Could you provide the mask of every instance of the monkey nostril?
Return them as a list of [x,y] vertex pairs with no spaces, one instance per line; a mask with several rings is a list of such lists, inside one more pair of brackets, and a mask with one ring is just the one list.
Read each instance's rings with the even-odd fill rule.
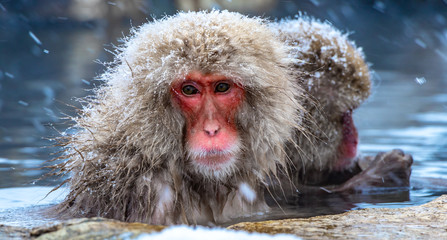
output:
[[219,129],[220,128],[215,128],[217,129],[204,129],[205,133],[209,136],[211,136],[211,137],[216,135],[218,133]]
[[219,131],[220,129],[220,124],[215,121],[206,121],[203,126],[203,130],[206,134],[207,135],[211,137],[215,136]]

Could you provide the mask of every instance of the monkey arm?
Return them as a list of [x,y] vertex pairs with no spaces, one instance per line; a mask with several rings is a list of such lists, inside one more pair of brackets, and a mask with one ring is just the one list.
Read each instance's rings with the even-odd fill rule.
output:
[[328,173],[329,176],[324,183],[311,185],[307,184],[286,185],[281,189],[272,187],[266,195],[267,200],[272,195],[279,202],[284,201],[288,203],[301,195],[322,195],[342,193],[368,193],[373,192],[408,188],[410,184],[411,166],[413,160],[412,156],[408,154],[404,154],[401,150],[395,149],[395,150],[380,153],[375,156],[367,156],[358,158],[353,168],[340,172],[332,172]]
[[[344,192],[348,191],[353,192],[358,192],[367,191],[371,189],[387,187],[387,188],[408,187],[410,184],[411,166],[413,162],[412,156],[403,152],[403,151],[396,149],[389,152],[377,154],[374,158],[367,156],[358,162],[365,167],[360,173],[354,176],[340,186],[333,190],[339,192]],[[369,164],[365,163],[369,162]]]

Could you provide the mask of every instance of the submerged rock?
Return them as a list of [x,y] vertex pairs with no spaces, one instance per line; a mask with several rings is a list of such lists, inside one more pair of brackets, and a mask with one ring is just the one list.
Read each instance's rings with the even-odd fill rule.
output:
[[[375,208],[350,211],[342,214],[321,216],[299,219],[292,219],[257,222],[246,222],[233,225],[227,228],[229,229],[272,234],[285,233],[292,234],[307,239],[353,239],[357,238],[372,239],[447,239],[447,194],[433,201],[423,205],[404,208],[389,209],[385,208],[381,209]],[[144,234],[158,232],[166,228],[165,226],[157,226],[140,223],[129,223],[101,218],[85,218],[68,220],[62,223],[29,229],[0,225],[0,239],[36,239],[40,240],[59,239],[130,239],[136,238]]]
[[447,195],[443,195],[433,201],[423,205],[405,208],[383,209],[374,208],[350,211],[342,214],[322,216],[300,219],[292,219],[258,222],[246,222],[233,225],[229,227],[231,229],[274,234],[279,233],[287,233],[294,234],[305,239],[355,239],[359,238],[364,239],[447,239]]

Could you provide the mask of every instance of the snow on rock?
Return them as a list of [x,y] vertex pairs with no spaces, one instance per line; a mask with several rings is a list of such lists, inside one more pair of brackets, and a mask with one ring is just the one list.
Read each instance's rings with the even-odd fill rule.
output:
[[273,235],[257,233],[250,233],[243,231],[238,231],[216,228],[197,227],[179,226],[174,226],[166,229],[162,231],[157,233],[147,234],[142,234],[136,239],[139,240],[207,240],[211,239],[216,240],[226,240],[230,239],[247,240],[295,240],[302,239],[293,235],[287,234],[279,234]]

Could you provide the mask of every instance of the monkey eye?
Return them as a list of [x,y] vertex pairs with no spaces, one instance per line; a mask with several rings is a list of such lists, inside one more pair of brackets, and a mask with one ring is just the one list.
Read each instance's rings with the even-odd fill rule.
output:
[[188,95],[193,95],[198,93],[199,92],[197,88],[191,85],[186,85],[182,87],[182,90],[183,94]]
[[220,92],[222,93],[228,91],[230,89],[230,85],[227,83],[221,82],[223,83],[218,83],[215,88],[215,92]]

